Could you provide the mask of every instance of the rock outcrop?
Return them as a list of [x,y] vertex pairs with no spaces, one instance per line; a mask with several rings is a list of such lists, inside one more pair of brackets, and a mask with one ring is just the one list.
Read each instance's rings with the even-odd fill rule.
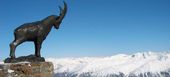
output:
[[54,71],[54,67],[52,63],[50,62],[21,62],[17,63],[10,63],[0,64],[0,77],[52,77],[54,76],[54,72],[52,71]]

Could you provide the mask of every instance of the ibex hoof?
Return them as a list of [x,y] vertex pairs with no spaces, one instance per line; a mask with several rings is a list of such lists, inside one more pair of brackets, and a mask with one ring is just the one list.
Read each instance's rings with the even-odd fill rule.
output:
[[39,55],[34,55],[37,57],[42,57]]
[[11,59],[15,59],[15,56],[11,56]]

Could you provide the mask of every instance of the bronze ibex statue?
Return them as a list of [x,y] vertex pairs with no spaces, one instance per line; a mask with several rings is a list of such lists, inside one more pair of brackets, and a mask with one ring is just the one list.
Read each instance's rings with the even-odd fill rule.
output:
[[59,29],[59,27],[62,21],[66,14],[67,10],[67,5],[64,1],[64,6],[63,10],[60,6],[59,9],[60,7],[60,14],[59,16],[53,15],[49,16],[44,19],[40,21],[30,23],[26,23],[15,29],[14,33],[15,39],[10,45],[10,56],[11,58],[15,58],[15,51],[16,47],[22,43],[27,41],[31,41],[34,42],[35,46],[35,56],[37,57],[41,57],[40,50],[41,50],[41,46],[43,42],[44,41],[51,30],[53,26],[57,29]]

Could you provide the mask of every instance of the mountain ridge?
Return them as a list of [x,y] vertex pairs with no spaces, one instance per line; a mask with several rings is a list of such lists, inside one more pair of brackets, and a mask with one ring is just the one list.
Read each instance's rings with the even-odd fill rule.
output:
[[[170,52],[143,52],[141,53],[137,53],[130,55],[124,54],[120,54],[108,57],[93,57],[75,58],[59,58],[61,59],[49,58],[45,60],[50,61],[54,63],[56,77],[170,77]],[[60,75],[62,76],[59,76]]]

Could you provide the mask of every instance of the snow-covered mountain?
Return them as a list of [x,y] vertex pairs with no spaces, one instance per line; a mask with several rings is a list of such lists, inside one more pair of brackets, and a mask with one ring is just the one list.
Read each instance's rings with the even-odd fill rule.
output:
[[142,53],[137,53],[132,55],[128,55],[122,54],[116,55],[109,57],[93,57],[75,58],[62,58],[58,59],[54,58],[49,58],[45,60],[50,61],[54,63],[55,71],[55,77],[170,77],[170,52],[159,53],[151,52],[144,52]]

